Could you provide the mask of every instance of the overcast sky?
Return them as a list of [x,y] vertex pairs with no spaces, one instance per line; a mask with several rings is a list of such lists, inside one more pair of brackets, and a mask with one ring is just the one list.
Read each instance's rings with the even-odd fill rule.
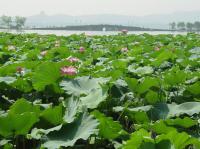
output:
[[92,14],[114,14],[131,15],[142,16],[140,15],[161,14],[166,14],[181,11],[200,11],[200,0],[0,0],[0,15],[10,15],[14,16],[19,15],[24,16],[28,16],[37,14],[43,11],[47,14],[51,15],[54,14],[81,15]]

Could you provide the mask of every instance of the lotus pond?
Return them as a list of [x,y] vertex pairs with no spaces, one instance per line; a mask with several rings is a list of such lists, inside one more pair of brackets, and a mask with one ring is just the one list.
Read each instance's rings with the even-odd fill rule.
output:
[[196,34],[178,35],[150,35],[146,34],[138,35],[88,36],[83,34],[79,35],[63,36],[49,35],[0,33],[0,148],[7,149],[17,148],[18,149],[59,149],[63,148],[82,149],[195,149],[200,149],[200,35]]

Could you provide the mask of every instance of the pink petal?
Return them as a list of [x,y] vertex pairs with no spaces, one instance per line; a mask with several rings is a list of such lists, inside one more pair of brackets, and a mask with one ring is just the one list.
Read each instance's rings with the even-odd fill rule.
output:
[[80,47],[79,50],[82,54],[85,50],[85,48],[84,47]]
[[64,75],[70,75],[71,76],[77,74],[77,71],[75,67],[71,66],[65,66],[61,68],[61,74]]

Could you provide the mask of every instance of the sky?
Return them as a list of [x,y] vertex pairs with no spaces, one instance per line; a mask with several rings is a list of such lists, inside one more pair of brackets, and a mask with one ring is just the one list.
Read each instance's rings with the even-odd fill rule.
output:
[[114,14],[127,15],[140,16],[156,14],[169,14],[174,12],[185,11],[200,11],[200,0],[0,0],[0,15],[7,15],[14,16],[18,15],[23,16],[29,16],[33,15],[38,14],[42,11],[49,15],[59,14],[72,15],[82,15],[105,14]]

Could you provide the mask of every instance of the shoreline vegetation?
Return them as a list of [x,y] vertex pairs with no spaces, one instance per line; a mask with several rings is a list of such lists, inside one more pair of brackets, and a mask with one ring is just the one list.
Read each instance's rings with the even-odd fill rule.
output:
[[99,25],[84,25],[74,26],[58,27],[41,27],[31,28],[29,29],[36,30],[69,30],[86,31],[121,31],[125,29],[125,30],[132,31],[169,31],[165,29],[156,29],[140,27],[132,26],[115,25],[101,24]]
[[114,25],[105,25],[101,24],[103,25],[83,25],[75,26],[57,27],[25,27],[20,29],[12,28],[0,27],[0,29],[11,30],[54,30],[77,31],[102,31],[106,32],[107,31],[120,31],[124,30],[131,31],[162,31],[179,32],[199,32],[200,30],[195,30],[197,31],[191,30],[190,31],[188,30],[170,29],[160,29],[150,28],[138,27],[132,26]]
[[161,31],[178,32],[196,32],[196,33],[200,31],[200,30],[191,30],[181,29],[181,30],[177,28],[178,29],[162,29],[148,28],[132,26],[114,25],[102,24],[98,24],[100,25],[84,25],[74,26],[56,27],[57,26],[49,27],[25,27],[18,29],[17,29],[13,27],[8,28],[6,27],[1,27],[0,25],[0,29],[11,30],[53,30],[70,31],[105,31],[103,32],[110,31],[120,31],[124,30],[131,31]]
[[191,22],[173,22],[169,23],[169,28],[167,29],[162,29],[152,28],[133,26],[127,26],[115,24],[97,24],[83,25],[63,26],[53,26],[39,27],[33,26],[31,27],[26,25],[27,18],[19,16],[17,16],[13,17],[4,15],[0,17],[0,29],[4,29],[25,30],[60,30],[79,31],[120,31],[124,30],[131,31],[169,31],[188,32],[199,32],[200,30],[200,23],[199,21]]

